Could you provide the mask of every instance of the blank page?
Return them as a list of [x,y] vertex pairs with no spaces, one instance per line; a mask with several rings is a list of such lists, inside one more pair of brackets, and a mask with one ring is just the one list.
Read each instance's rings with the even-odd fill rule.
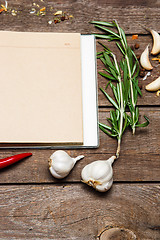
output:
[[81,63],[80,40],[80,34],[76,33],[40,33],[0,32],[0,50],[1,54],[0,61],[1,72],[0,83],[0,110],[1,114],[0,121],[0,142],[3,143],[62,143],[74,143],[83,144],[83,138],[82,94],[81,73]]

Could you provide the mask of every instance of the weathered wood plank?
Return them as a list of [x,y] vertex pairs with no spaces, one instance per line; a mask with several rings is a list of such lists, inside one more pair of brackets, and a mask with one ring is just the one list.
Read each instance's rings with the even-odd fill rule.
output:
[[[151,109],[146,108],[142,110],[140,107],[140,114],[148,116],[150,120],[150,125],[146,128],[137,129],[136,135],[132,137],[132,133],[128,130],[124,135],[122,141],[120,157],[114,164],[114,181],[160,181],[159,167],[160,153],[160,130],[159,126],[160,118],[160,110],[151,108]],[[5,169],[1,170],[0,175],[0,183],[44,183],[53,182],[57,180],[53,179],[48,170],[48,161],[49,157],[53,152],[53,150],[33,150],[33,156],[20,162]],[[73,157],[83,154],[85,158],[77,163],[74,169],[66,179],[59,181],[61,182],[80,181],[80,174],[83,167],[87,164],[93,161],[98,160],[103,160],[107,159],[116,152],[116,139],[111,138],[100,131],[100,145],[98,149],[90,149],[72,150],[66,151]],[[109,116],[109,109],[100,109],[99,114],[100,122],[106,123],[106,116]],[[7,156],[18,153],[23,151],[13,150],[0,150],[0,158]],[[141,122],[144,119],[141,117]]]
[[0,186],[0,239],[4,240],[15,239],[53,239],[57,240],[64,239],[89,240],[95,239],[98,233],[106,226],[118,226],[126,228],[134,232],[138,239],[149,240],[156,240],[160,239],[159,212],[159,200],[160,186],[156,184],[149,184],[145,185],[137,184],[114,184],[111,190],[105,194],[101,194],[83,184],[72,185],[61,186],[51,185],[40,185]]
[[[3,30],[30,31],[43,31],[66,32],[74,32],[89,33],[95,29],[89,24],[90,21],[95,20],[111,21],[116,18],[126,32],[131,34],[134,33],[146,33],[140,24],[150,27],[154,26],[155,30],[160,31],[159,23],[158,20],[160,16],[159,6],[160,8],[160,2],[155,0],[139,1],[137,0],[133,2],[132,0],[126,1],[119,0],[109,1],[102,0],[98,1],[94,0],[88,0],[81,1],[77,0],[47,1],[34,1],[41,7],[46,7],[47,11],[46,16],[34,16],[30,14],[31,8],[34,7],[32,1],[26,0],[19,0],[15,1],[11,0],[13,1],[8,1],[8,7],[14,10],[18,10],[18,14],[15,16],[6,13],[2,13],[0,17],[1,21],[0,29]],[[59,24],[48,25],[48,21],[53,19],[53,15],[57,10],[61,10],[65,11],[74,16],[73,21],[66,21]]]

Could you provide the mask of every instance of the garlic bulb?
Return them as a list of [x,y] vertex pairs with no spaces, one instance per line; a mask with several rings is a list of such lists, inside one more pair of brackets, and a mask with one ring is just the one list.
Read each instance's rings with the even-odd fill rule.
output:
[[56,178],[60,179],[66,177],[72,169],[77,161],[85,157],[82,155],[79,156],[75,158],[71,158],[66,152],[62,150],[57,150],[59,151],[55,151],[50,157],[49,162],[49,169],[52,175]]
[[147,91],[156,91],[160,89],[160,77],[158,77],[158,78],[149,84],[145,87]]
[[110,189],[113,183],[113,175],[112,164],[116,158],[116,156],[113,156],[107,160],[101,160],[95,161],[87,165],[83,168],[81,173],[82,181],[83,182],[96,189],[97,191],[104,192]]
[[160,52],[160,35],[158,34],[159,33],[153,30],[150,30],[151,35],[152,33],[153,41],[153,48],[152,46],[151,54],[156,55]]
[[149,60],[149,47],[148,45],[141,55],[140,60],[141,65],[144,69],[148,70],[152,70],[153,68]]

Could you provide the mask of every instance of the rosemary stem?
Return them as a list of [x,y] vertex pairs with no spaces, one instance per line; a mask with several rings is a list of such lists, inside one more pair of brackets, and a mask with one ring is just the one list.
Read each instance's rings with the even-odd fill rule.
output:
[[[133,93],[133,88],[132,77],[131,70],[129,62],[129,59],[127,54],[127,50],[123,39],[122,36],[119,26],[116,21],[116,26],[117,26],[120,37],[120,41],[125,51],[126,58],[127,64],[128,69],[129,73],[130,89],[131,95],[131,99],[134,110],[135,109],[135,105]],[[133,110],[132,115],[133,121],[132,132],[134,136],[135,133],[135,125],[134,121],[135,117],[135,113]]]
[[119,158],[120,151],[121,143],[121,138],[118,139],[118,144],[116,153],[116,157]]
[[[131,96],[132,104],[134,109],[135,109],[135,105],[133,93],[133,86],[131,72],[129,61],[127,54],[126,53],[126,58],[129,74],[130,88]],[[133,135],[135,134],[135,125],[134,123],[132,129]],[[133,110],[132,114],[133,122],[134,122],[135,114]]]
[[122,36],[119,25],[118,24],[116,20],[115,19],[116,27],[117,27],[120,38],[120,41],[126,53],[126,47],[124,42]]
[[116,154],[117,158],[119,157],[120,149],[121,140],[122,134],[123,125],[124,107],[124,102],[123,98],[122,85],[121,75],[119,71],[118,64],[116,58],[114,54],[112,54],[115,64],[115,66],[119,74],[118,77],[119,84],[120,90],[120,100],[121,98],[120,105],[120,121],[119,130],[118,141],[118,145]]

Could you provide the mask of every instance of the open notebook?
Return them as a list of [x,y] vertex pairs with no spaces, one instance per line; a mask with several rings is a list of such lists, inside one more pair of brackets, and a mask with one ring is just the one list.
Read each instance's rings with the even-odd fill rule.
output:
[[96,70],[95,57],[95,41],[94,36],[88,35],[81,35],[77,33],[40,33],[0,32],[0,46],[1,56],[0,60],[1,72],[0,84],[1,82],[0,107],[1,114],[0,123],[0,147],[47,147],[51,148],[58,147],[98,147],[97,106]]

